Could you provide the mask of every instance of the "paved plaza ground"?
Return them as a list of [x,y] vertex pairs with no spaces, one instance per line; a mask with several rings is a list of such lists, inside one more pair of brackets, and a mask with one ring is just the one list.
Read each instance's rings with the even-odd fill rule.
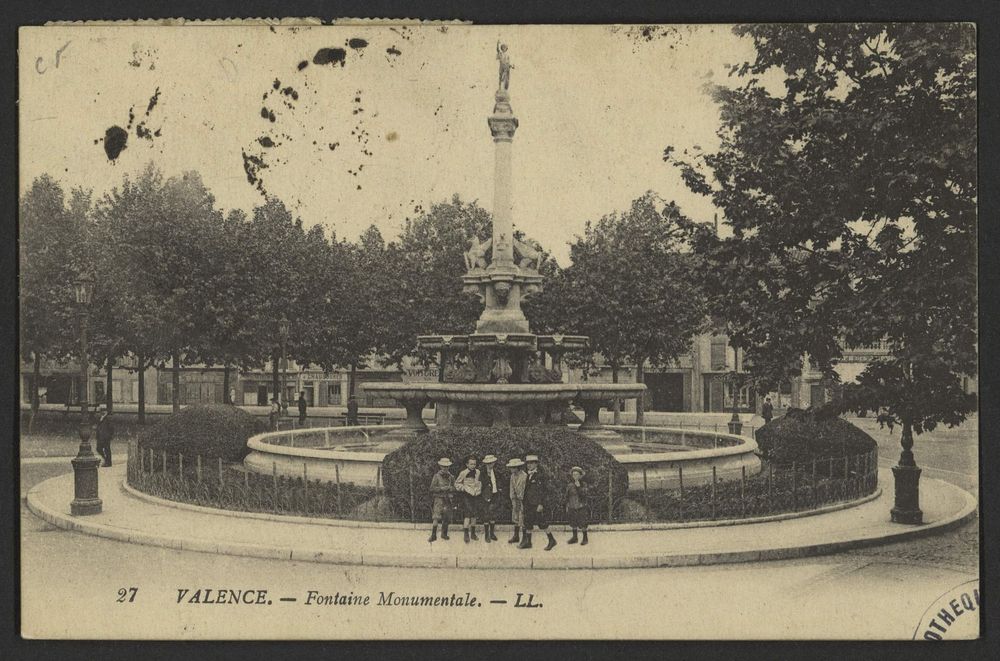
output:
[[[310,638],[378,637],[389,630],[397,637],[425,637],[441,631],[442,621],[449,622],[449,637],[510,637],[510,621],[519,622],[518,637],[538,637],[556,629],[566,636],[601,638],[629,636],[623,622],[633,623],[635,635],[668,638],[793,638],[911,637],[924,609],[942,592],[978,576],[978,521],[974,519],[943,534],[816,557],[726,565],[568,572],[509,569],[496,571],[349,566],[228,556],[125,543],[58,529],[33,515],[21,504],[24,633],[36,636],[101,636],[282,638],[291,628]],[[479,608],[512,608],[517,593],[532,593],[543,608],[512,611],[503,617],[504,627],[493,632],[490,619],[458,609],[444,615],[436,609],[368,608],[361,614],[344,607],[306,607],[303,603],[310,589],[321,593],[416,594],[477,591],[482,600],[506,600],[508,604],[486,604]],[[977,434],[974,427],[939,431],[918,438],[915,449],[927,475],[968,489],[978,484],[976,461]],[[273,597],[294,597],[296,602],[278,602],[266,609],[176,604],[177,590],[213,587],[265,587]],[[22,460],[21,497],[35,484],[70,471],[68,461],[43,456],[55,447],[46,441],[31,439],[21,448],[36,456]],[[109,612],[98,624],[86,618],[67,618],[58,624],[49,615],[53,605],[74,599],[85,613]],[[898,435],[866,428],[879,442],[883,469],[895,462]],[[117,587],[139,587],[136,606],[115,604]],[[571,607],[580,615],[568,623],[559,615]],[[71,455],[77,443],[64,440]],[[591,546],[601,543],[597,533]],[[428,546],[420,534],[418,545]]]

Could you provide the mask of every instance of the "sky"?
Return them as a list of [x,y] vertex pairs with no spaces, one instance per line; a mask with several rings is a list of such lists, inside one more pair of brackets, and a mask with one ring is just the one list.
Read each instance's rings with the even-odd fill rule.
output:
[[309,226],[318,224],[350,240],[374,223],[388,239],[397,236],[406,218],[456,195],[492,208],[494,150],[487,123],[497,85],[496,42],[507,42],[513,68],[510,85],[511,105],[520,123],[513,142],[514,223],[566,264],[569,242],[584,229],[585,222],[624,208],[647,190],[654,190],[698,221],[711,222],[715,211],[709,200],[688,192],[676,171],[662,161],[664,147],[715,147],[719,112],[704,89],[707,83],[726,83],[728,66],[752,57],[752,45],[723,25],[640,28],[636,26],[363,26],[269,27],[191,25],[182,27],[130,26],[57,26],[22,28],[19,35],[21,191],[46,172],[65,186],[93,189],[96,199],[153,161],[169,177],[192,169],[200,173],[220,208],[252,210],[268,194],[280,198]]

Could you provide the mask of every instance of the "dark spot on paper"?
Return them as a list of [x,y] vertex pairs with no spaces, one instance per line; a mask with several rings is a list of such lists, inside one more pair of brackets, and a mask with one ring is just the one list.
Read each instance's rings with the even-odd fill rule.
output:
[[126,148],[128,137],[128,131],[116,125],[108,128],[105,133],[104,140],[104,149],[108,159],[112,162],[116,160],[121,153]]
[[402,38],[408,42],[411,38],[410,34],[411,32],[411,28],[404,26],[399,27],[390,27],[391,31],[396,33]]
[[312,60],[313,64],[320,65],[330,64],[334,66],[338,64],[343,67],[346,59],[346,51],[342,48],[320,48],[315,54]]
[[125,130],[130,130],[134,122],[135,116],[134,110],[134,106],[129,108],[128,117],[128,122]]
[[391,131],[386,135],[386,139],[389,143],[390,142],[396,141],[398,138],[398,133],[395,131]]
[[155,70],[157,50],[154,48],[143,48],[138,44],[134,44],[132,48],[132,59],[127,63],[134,68],[141,68],[148,60],[148,70]]
[[368,41],[364,39],[360,38],[351,38],[347,43],[350,48],[357,50],[363,49],[368,46]]
[[272,123],[276,121],[276,117],[272,111],[265,107],[261,107],[261,117],[267,119]]
[[278,90],[279,89],[281,85],[280,80],[276,78],[272,84],[274,90]]
[[297,69],[300,71],[304,69],[308,66],[309,62],[306,60],[301,60],[297,66]]
[[147,128],[145,122],[140,122],[136,127],[136,133],[137,137],[147,140],[152,141],[153,137],[153,132]]
[[395,46],[392,46],[386,49],[386,53],[391,56],[397,56],[401,55],[401,51]]
[[292,88],[293,87],[288,86],[281,90],[282,94],[289,96],[294,100],[298,100],[299,96],[297,91]]
[[158,103],[161,92],[159,87],[157,87],[153,95],[149,100],[145,114],[148,117],[157,104]]
[[336,143],[329,143],[329,149],[332,151],[336,150],[340,143],[338,142],[334,142]]
[[260,178],[260,171],[269,167],[260,157],[242,151],[244,169],[249,183],[259,190],[263,192],[263,183]]
[[260,144],[264,147],[269,148],[273,148],[275,145],[274,141],[268,136],[262,136],[257,139]]

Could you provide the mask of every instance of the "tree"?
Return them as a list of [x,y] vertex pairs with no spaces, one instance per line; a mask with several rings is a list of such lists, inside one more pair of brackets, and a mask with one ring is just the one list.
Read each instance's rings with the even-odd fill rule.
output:
[[195,334],[198,339],[196,348],[199,362],[223,365],[223,392],[225,401],[230,402],[231,378],[232,369],[244,370],[261,365],[261,359],[253,330],[254,298],[247,275],[257,267],[248,260],[244,246],[248,233],[246,216],[241,210],[230,212],[216,224],[207,226],[208,239],[215,256],[200,268],[202,295],[196,299]]
[[171,363],[173,409],[180,410],[180,365],[197,360],[201,340],[196,323],[200,302],[205,293],[206,269],[212,268],[218,255],[215,237],[222,217],[214,207],[214,200],[197,173],[191,172],[165,180],[151,163],[135,181],[126,177],[121,188],[114,189],[99,203],[96,215],[104,252],[96,286],[110,307],[101,314],[105,337],[118,339],[119,356],[126,351],[136,356],[140,385],[140,419],[145,418],[144,370],[154,364]]
[[32,363],[30,428],[39,405],[40,364],[44,358],[61,361],[78,351],[78,336],[75,329],[73,283],[85,265],[86,231],[89,197],[84,191],[74,190],[67,205],[63,188],[46,173],[35,179],[22,197],[19,205],[20,319],[20,348],[22,361]]
[[135,357],[134,367],[138,376],[138,422],[145,424],[145,371],[156,363],[162,352],[161,334],[164,328],[159,316],[159,301],[156,292],[149,288],[147,265],[161,256],[156,239],[149,233],[147,225],[156,217],[163,181],[162,174],[150,163],[136,179],[126,176],[121,186],[106,194],[95,207],[94,254],[96,269],[95,297],[100,301],[102,313],[95,318],[96,334],[108,338],[118,337],[120,351]]
[[[584,235],[571,244],[571,264],[565,271],[566,284],[563,288],[570,325],[591,338],[591,345],[611,367],[613,380],[617,383],[618,371],[627,359],[636,363],[637,382],[643,382],[645,366],[670,364],[690,350],[692,337],[704,328],[707,311],[695,274],[695,260],[687,245],[693,230],[692,224],[673,203],[664,203],[651,191],[632,202],[630,210],[605,216],[595,223],[587,223]],[[637,403],[636,424],[644,422],[644,403],[641,397]]]
[[[976,372],[976,83],[975,27],[957,24],[785,24],[738,26],[734,31],[754,42],[756,58],[732,68],[737,86],[713,90],[721,111],[720,148],[712,153],[696,151],[677,157],[669,147],[664,158],[678,166],[690,189],[712,196],[733,232],[733,241],[755,271],[770,272],[779,284],[760,293],[772,315],[773,329],[800,324],[800,314],[816,316],[812,333],[790,333],[782,352],[809,355],[829,374],[837,358],[836,340],[857,344],[886,341],[892,355],[869,363],[855,385],[848,385],[838,410],[879,410],[879,423],[902,426],[894,520],[919,520],[912,435],[940,424],[958,424],[976,405],[962,390],[959,379]],[[781,77],[781,90],[763,83],[764,74]],[[796,305],[785,304],[788,296],[799,298]]]
[[380,349],[386,358],[386,364],[400,364],[405,357],[418,356],[416,337],[421,334],[440,333],[471,333],[483,306],[475,295],[462,292],[462,276],[467,272],[463,256],[474,235],[483,241],[491,235],[491,216],[475,202],[465,203],[455,194],[450,202],[438,203],[415,218],[407,220],[398,243],[385,248],[387,255],[391,254],[392,260],[386,263],[390,270],[382,270],[381,280],[395,289],[391,314],[396,322],[387,327]]

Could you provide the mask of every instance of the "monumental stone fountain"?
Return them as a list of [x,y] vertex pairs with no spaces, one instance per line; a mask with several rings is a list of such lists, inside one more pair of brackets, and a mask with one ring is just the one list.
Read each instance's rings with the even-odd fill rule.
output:
[[543,283],[538,267],[543,255],[513,234],[512,143],[519,122],[511,108],[509,89],[510,68],[505,48],[498,47],[500,78],[492,114],[486,117],[495,148],[494,195],[492,238],[482,243],[475,239],[465,256],[467,272],[462,278],[464,289],[480,296],[485,306],[471,335],[429,335],[417,337],[420,348],[437,352],[447,366],[442,383],[366,383],[365,392],[395,399],[405,407],[408,416],[402,425],[302,429],[261,434],[248,440],[250,452],[243,463],[254,472],[378,486],[383,458],[418,435],[429,431],[421,412],[434,402],[438,427],[528,427],[565,424],[563,414],[573,402],[584,410],[585,418],[577,432],[595,439],[628,469],[630,491],[648,488],[678,488],[682,483],[692,485],[757,473],[761,469],[753,439],[715,431],[629,426],[606,428],[600,423],[600,410],[617,400],[641,397],[647,388],[644,384],[564,383],[561,366],[564,353],[590,350],[588,337],[572,335],[534,335],[520,305],[527,296],[541,291]]
[[[493,112],[487,118],[495,153],[492,238],[481,243],[476,238],[465,256],[467,272],[463,277],[463,290],[477,294],[485,305],[471,335],[429,335],[417,337],[420,348],[437,352],[445,363],[452,365],[442,383],[388,383],[366,384],[366,391],[396,399],[407,409],[407,420],[397,432],[399,436],[427,432],[421,411],[432,401],[436,407],[438,426],[488,426],[501,427],[563,424],[562,415],[572,401],[586,412],[580,432],[591,436],[614,435],[600,426],[599,411],[614,400],[640,397],[646,388],[644,384],[571,384],[562,382],[561,360],[564,353],[589,349],[588,337],[572,335],[534,335],[520,305],[525,298],[543,290],[539,267],[544,255],[515,235],[513,227],[512,145],[519,122],[511,107],[509,88],[510,66],[505,46],[497,45],[500,74]],[[546,353],[551,367],[546,368]]]

